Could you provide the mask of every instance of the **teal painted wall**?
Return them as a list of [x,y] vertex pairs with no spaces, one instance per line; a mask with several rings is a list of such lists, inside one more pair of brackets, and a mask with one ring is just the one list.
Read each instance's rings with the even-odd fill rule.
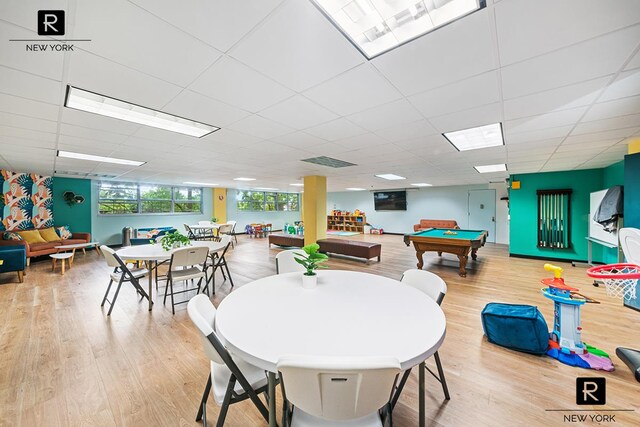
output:
[[[588,256],[587,251],[588,219],[589,213],[590,193],[603,189],[603,169],[592,169],[586,170],[512,175],[511,181],[521,181],[521,189],[517,190],[510,189],[510,253],[516,255],[533,256],[554,259],[575,260],[586,261]],[[537,198],[536,191],[543,189],[565,189],[572,188],[571,203],[571,249],[537,248]],[[594,251],[594,261],[602,257],[601,252]]]
[[[72,232],[92,232],[92,203],[91,180],[57,177],[53,177],[53,210],[54,222],[56,226],[69,225]],[[70,206],[63,200],[63,193],[66,191],[71,191],[78,195],[82,195],[85,199],[84,203]]]
[[620,161],[620,162],[613,164],[608,167],[603,169],[603,188],[609,188],[616,185],[624,185],[624,161]]

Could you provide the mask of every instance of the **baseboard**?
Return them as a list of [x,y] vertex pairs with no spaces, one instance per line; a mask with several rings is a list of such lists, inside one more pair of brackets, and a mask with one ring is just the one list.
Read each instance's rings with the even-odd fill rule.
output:
[[[529,259],[541,260],[546,261],[552,261],[572,263],[587,263],[587,260],[581,259],[561,259],[541,256],[514,254],[510,253],[509,256],[510,257]],[[596,264],[603,264],[601,263],[593,263]]]

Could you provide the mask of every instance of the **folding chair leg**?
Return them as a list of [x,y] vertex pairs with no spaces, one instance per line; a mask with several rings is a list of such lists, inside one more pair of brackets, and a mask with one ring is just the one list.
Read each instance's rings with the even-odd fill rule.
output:
[[109,282],[108,286],[102,301],[101,303],[101,307],[103,307],[107,299],[108,295],[108,294],[113,283],[113,279],[112,278]]
[[107,314],[109,317],[115,305],[115,303],[116,301],[123,282],[122,278],[121,278],[116,289],[113,300],[111,302],[110,308]]
[[450,400],[450,396],[447,385],[439,355],[440,354],[436,351],[434,354],[434,356],[440,379],[445,397],[446,400]]
[[[212,384],[212,378],[210,372],[208,378],[205,388],[200,404],[196,418],[196,422],[202,420],[204,425],[206,426],[206,404],[208,399]],[[203,419],[204,416],[204,421]]]
[[216,426],[219,427],[223,427],[230,403],[230,402],[236,382],[236,377],[232,374],[230,378],[228,383],[226,392],[220,410]]
[[[172,279],[170,283],[171,291],[171,300],[172,310],[172,314],[175,315],[175,311],[174,292],[173,285],[173,281]],[[185,286],[187,286],[186,284],[185,282]]]
[[226,269],[229,280],[230,280],[231,286],[232,287],[234,286],[232,278],[227,264],[225,259],[225,261],[224,268]]

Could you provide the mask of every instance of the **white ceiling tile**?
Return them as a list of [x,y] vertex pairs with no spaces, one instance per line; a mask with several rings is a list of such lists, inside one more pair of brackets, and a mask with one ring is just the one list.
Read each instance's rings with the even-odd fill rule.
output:
[[463,110],[495,102],[500,101],[500,91],[498,83],[498,77],[496,71],[491,71],[445,86],[411,96],[409,99],[414,106],[426,117],[432,117]]
[[[392,126],[376,131],[376,135],[380,136],[385,139],[391,142],[397,142],[405,140],[429,136],[438,132],[424,119],[409,123],[404,123]],[[438,134],[438,136],[442,136]]]
[[57,132],[57,121],[46,120],[14,114],[4,112],[0,112],[0,123],[7,126],[30,130],[31,129],[36,129],[42,132],[55,133]]
[[17,147],[31,147],[36,148],[55,149],[56,145],[55,139],[54,141],[41,139],[40,140],[34,139],[29,139],[21,138],[13,136],[8,136],[0,134],[0,145],[4,145],[11,144]]
[[504,127],[515,133],[526,132],[575,124],[587,110],[587,107],[580,107],[567,110],[562,110],[540,115],[527,117],[514,120],[504,121]]
[[304,93],[308,98],[341,115],[347,115],[362,111],[369,108],[396,100],[401,97],[400,93],[390,84],[369,64],[364,64],[309,90]]
[[98,130],[127,135],[132,134],[142,126],[131,122],[130,122],[109,117],[68,108],[63,108],[62,113],[62,123],[64,123]]
[[223,57],[199,77],[189,88],[204,95],[252,112],[256,112],[293,95],[292,91],[255,71],[243,64],[229,57]]
[[496,123],[503,121],[501,103],[490,104],[436,117],[430,117],[429,122],[441,133],[467,129],[473,127]]
[[52,132],[44,132],[36,130],[30,129],[26,129],[8,126],[3,125],[5,124],[0,124],[0,135],[15,138],[49,142],[56,142],[56,134]]
[[546,140],[554,138],[563,138],[569,134],[573,127],[574,126],[563,126],[555,128],[551,128],[519,133],[514,132],[507,126],[503,126],[503,130],[505,142],[508,146],[511,144],[520,144]]
[[[136,6],[124,0],[114,0],[107,2],[78,2],[76,12],[74,34],[92,40],[82,45],[85,49],[129,67],[184,87],[188,85],[220,56],[220,52]],[[169,51],[171,60],[166,60]]]
[[368,132],[366,130],[344,118],[338,118],[338,119],[313,127],[304,130],[305,132],[328,141],[334,141],[338,139],[346,138],[363,134]]
[[283,135],[291,132],[294,130],[273,121],[254,114],[243,119],[229,126],[229,129],[234,130],[261,138],[268,139]]
[[[367,133],[365,134],[359,135],[335,141],[335,143],[340,145],[350,150],[360,149],[366,147],[379,147],[385,145],[390,145],[386,140],[372,133]],[[370,155],[379,155],[379,152],[375,151],[370,153]]]
[[198,140],[194,140],[189,144],[198,145],[202,144],[199,141],[206,145],[216,149],[222,146],[228,146],[234,149],[240,147],[245,147],[256,143],[261,140],[261,138],[235,131],[227,128],[223,128]]
[[628,128],[616,129],[608,131],[580,134],[575,135],[573,134],[569,136],[564,140],[563,144],[580,144],[599,141],[616,140],[621,141],[627,137],[633,135],[636,130],[640,129],[640,126],[635,128]]
[[627,115],[640,113],[640,96],[630,96],[632,97],[623,98],[605,102],[594,104],[587,113],[583,119],[583,121],[591,121],[604,119]]
[[169,22],[182,30],[218,49],[225,52],[270,13],[283,0],[247,0],[240,2],[221,0],[204,1],[200,0],[184,0],[179,2],[148,0],[130,0],[135,4]]
[[309,1],[288,1],[230,51],[230,55],[290,88],[299,92],[329,79],[355,66],[364,62],[364,58],[358,51]]
[[483,9],[386,53],[370,61],[405,95],[411,95],[451,83],[492,70],[497,66],[492,39],[488,9]]
[[571,133],[573,135],[578,135],[588,133],[600,132],[617,129],[630,128],[636,128],[640,122],[640,114],[634,114],[601,120],[579,123]]
[[60,82],[11,69],[6,67],[0,66],[0,92],[38,101],[40,101],[58,105],[62,105],[62,86]]
[[607,87],[598,100],[601,102],[636,95],[640,95],[640,69],[620,73],[616,80]]
[[600,149],[601,152],[619,142],[618,138],[613,140],[596,141],[577,144],[566,143],[566,142],[562,144],[557,148],[557,152],[581,152],[585,150],[596,149]]
[[[3,47],[0,51],[0,64],[58,81],[61,81],[62,77],[64,53],[46,50],[44,51],[27,51],[26,46],[34,44],[42,46],[46,49],[53,49],[53,43],[47,43],[8,41],[12,39],[34,39],[34,33],[12,24],[0,21],[0,40],[3,40]],[[33,21],[34,27],[36,22],[36,15],[34,10]]]
[[396,101],[369,109],[346,117],[351,121],[364,128],[371,131],[377,131],[392,126],[417,121],[423,118],[412,105],[405,99],[401,99]]
[[552,0],[514,0],[501,3],[494,8],[495,12],[501,64],[506,65],[526,59],[637,23],[640,15],[640,2],[633,0],[622,0],[611,3],[594,0],[566,0],[559,2]]
[[250,112],[229,105],[189,90],[184,90],[169,102],[162,110],[162,111],[182,117],[218,127],[224,127],[249,115]]
[[502,67],[502,80],[504,97],[508,99],[563,86],[615,73],[622,65],[636,45],[640,37],[640,24],[632,27],[551,52],[525,61]]
[[60,130],[60,135],[63,136],[65,135],[72,136],[89,140],[100,141],[115,144],[120,144],[125,142],[127,138],[127,135],[123,134],[105,131],[101,131],[94,129],[73,125],[66,123],[61,123]]
[[295,129],[304,129],[336,119],[338,116],[301,95],[296,95],[292,97],[272,106],[260,111],[260,115]]
[[16,96],[0,93],[0,111],[10,113],[37,118],[57,121],[58,112],[60,107],[57,105],[35,101]]
[[588,105],[595,101],[602,89],[610,79],[610,77],[603,77],[559,88],[507,100],[504,101],[505,120],[509,120],[542,114],[554,111],[559,111]]
[[631,70],[640,67],[640,51],[638,51],[625,67],[625,70]]

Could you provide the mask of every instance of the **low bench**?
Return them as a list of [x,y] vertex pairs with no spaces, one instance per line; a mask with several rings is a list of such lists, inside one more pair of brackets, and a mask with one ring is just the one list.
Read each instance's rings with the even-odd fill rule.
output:
[[293,234],[276,233],[276,234],[268,234],[269,244],[270,247],[273,244],[281,246],[294,247],[300,247],[300,248],[304,246],[304,238],[305,237]]
[[320,247],[319,251],[325,253],[331,253],[351,256],[355,257],[364,258],[368,261],[376,256],[379,263],[381,256],[381,244],[362,241],[355,241],[339,239],[322,239],[317,241]]

